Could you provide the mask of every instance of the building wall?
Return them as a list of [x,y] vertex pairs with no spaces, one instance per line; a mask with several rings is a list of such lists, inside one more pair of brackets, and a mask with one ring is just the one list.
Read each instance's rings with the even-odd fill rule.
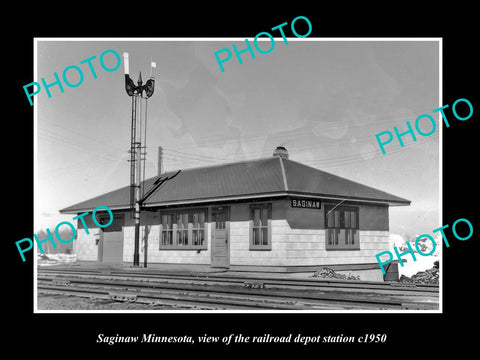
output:
[[[271,222],[272,240],[271,250],[250,250],[250,203],[230,203],[230,264],[241,266],[308,266],[342,264],[370,264],[375,262],[375,254],[389,248],[388,218],[388,206],[359,204],[359,211],[359,228],[360,250],[325,250],[325,207],[328,203],[323,201],[321,209],[304,209],[291,207],[290,199],[272,201],[272,218]],[[160,235],[159,212],[142,212],[142,222],[140,228],[140,262],[143,263],[145,240],[148,240],[148,263],[196,264],[211,264],[211,248],[212,228],[209,206],[208,222],[206,229],[207,250],[159,250]],[[74,251],[80,261],[98,261],[98,247],[95,243],[95,239],[101,231],[95,226],[90,216],[85,219],[90,232],[88,236],[80,221],[78,225],[77,238],[74,242]],[[134,221],[128,212],[124,215],[125,221],[123,228],[123,262],[133,263],[134,241]]]
[[[321,209],[311,209],[293,208],[290,204],[290,200],[282,200],[274,204],[277,208],[278,219],[286,219],[292,229],[325,229],[325,210],[326,206],[331,205],[335,206],[339,202],[326,201],[322,203]],[[351,202],[346,202],[341,205],[350,206],[354,206],[359,208],[359,230],[389,231],[389,226],[388,205],[367,204]]]
[[[144,252],[145,238],[148,242],[148,246],[147,250],[149,263],[195,264],[210,264],[210,254],[211,226],[209,223],[206,227],[207,250],[159,250],[160,236],[159,214],[152,212],[146,212],[142,214],[142,222],[140,228],[140,263],[144,262]],[[124,233],[124,244],[123,261],[131,263],[133,262],[135,228],[134,227],[134,220],[129,217],[126,217],[125,225],[123,229]]]
[[99,235],[99,228],[89,228],[90,234],[87,234],[85,229],[82,227],[77,229],[77,238],[73,242],[73,253],[77,254],[77,261],[98,261],[98,245],[96,245],[96,239]]
[[[81,219],[77,219],[77,234],[76,238],[73,242],[73,252],[77,254],[77,261],[98,261],[98,253],[101,249],[102,244],[101,240],[102,236],[102,229],[94,223],[90,213],[88,216],[83,217],[86,227],[86,229]],[[102,216],[109,216],[104,212],[97,212],[97,222]],[[124,214],[124,218],[128,218],[129,214],[127,213],[120,213]]]
[[369,264],[375,262],[375,254],[389,248],[389,231],[366,231],[360,230],[360,250],[325,250],[325,229],[292,229],[286,220],[272,220],[272,251],[249,251],[249,222],[233,222],[230,227],[231,233],[230,261],[232,265],[257,266],[307,266],[341,264]]

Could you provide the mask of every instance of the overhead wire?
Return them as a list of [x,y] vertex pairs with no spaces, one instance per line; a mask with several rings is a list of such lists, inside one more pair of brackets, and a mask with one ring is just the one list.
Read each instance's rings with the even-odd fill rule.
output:
[[[243,160],[247,157],[257,157],[268,156],[267,150],[243,152],[229,156],[214,156],[192,152],[182,151],[184,147],[163,147],[166,161],[176,161],[189,160],[203,164],[217,164],[222,162]],[[353,128],[380,125],[392,122],[404,114],[411,114],[410,110],[396,113],[387,113],[348,120],[348,126],[344,122],[340,125],[334,123],[330,126],[325,126],[325,121],[322,122],[321,130],[326,133],[337,130],[342,131]],[[66,141],[63,137],[46,128],[39,127],[39,135],[46,138],[95,156],[95,160],[91,161],[87,160],[68,167],[64,167],[60,169],[68,169],[74,166],[90,166],[106,161],[117,161],[122,160],[123,156],[109,155],[75,143]],[[343,155],[322,159],[304,160],[305,164],[320,165],[326,167],[338,166],[344,164],[349,164],[356,161],[368,161],[384,156],[376,150],[364,153]],[[329,138],[329,142],[313,142],[313,144],[293,144],[289,149],[294,150],[317,149],[317,150],[345,145],[360,146],[364,144],[372,143],[372,136],[365,136],[353,138],[336,139],[332,136],[324,135]],[[296,138],[311,135],[316,126],[313,122],[307,128],[303,127],[284,133],[260,134],[242,135],[238,140],[241,146],[252,141],[282,139],[289,137]],[[67,130],[69,134],[75,134],[100,146],[107,146],[110,150],[114,147],[84,134],[77,132],[53,122],[46,121],[61,129]],[[144,147],[145,153],[143,159],[143,179],[145,179],[146,162],[152,167],[156,162],[146,159],[147,146],[146,117],[143,129]],[[209,136],[199,139],[198,143],[208,142],[209,146],[222,143],[226,140],[217,136]],[[387,155],[396,153],[404,148],[397,144],[390,147]],[[420,145],[431,139],[421,139],[407,147]],[[361,122],[362,120],[380,117],[380,120]],[[147,115],[147,100],[145,106],[145,118]],[[142,111],[140,103],[140,112]]]
[[[337,139],[333,136],[326,135],[329,141],[304,143],[301,146],[294,143],[303,142],[298,140],[299,136],[312,136],[312,129],[308,129],[295,133],[290,132],[287,134],[273,134],[257,136],[250,138],[241,137],[238,142],[244,145],[247,142],[251,141],[255,138],[272,141],[272,137],[283,138],[287,136],[295,139],[295,141],[285,140],[282,142],[290,142],[294,144],[291,148],[298,150],[316,148],[327,148],[353,144],[357,146],[370,143],[375,142],[373,135],[367,135],[359,137],[346,137],[339,139]],[[176,156],[181,157],[180,154],[192,159],[194,158],[209,159],[216,161],[228,161],[237,158],[243,158],[250,155],[259,156],[268,156],[265,149],[261,154],[257,151],[243,151],[239,154],[234,154],[228,157],[222,157],[189,153],[184,151],[180,151],[175,148],[169,147],[164,147],[166,152],[173,152]],[[214,145],[214,143],[210,143],[209,145]],[[223,142],[225,140],[218,140]],[[379,123],[375,122],[374,125]],[[181,148],[184,149],[185,145]],[[357,126],[362,126],[361,124]],[[198,144],[202,141],[196,143]]]
[[[363,162],[373,160],[395,154],[406,149],[413,149],[435,139],[438,135],[438,133],[433,134],[433,135],[402,146],[398,143],[391,146],[387,151],[385,155],[381,153],[379,147],[367,152],[350,154],[320,159],[314,159],[301,161],[307,165],[314,165],[326,167],[333,167],[343,165],[349,165],[358,162]],[[217,158],[206,155],[201,155],[197,153],[193,153],[181,152],[164,148],[168,157],[173,160],[181,160],[183,159],[195,161],[200,163],[215,164],[220,164],[223,160],[232,161],[236,161],[239,159],[231,158]],[[351,146],[357,146],[356,143]],[[322,148],[321,144],[318,148]],[[244,160],[244,157],[239,160]],[[169,156],[169,151],[171,152]]]
[[[347,121],[349,123],[348,127],[360,127],[376,125],[382,125],[386,123],[399,123],[405,121],[404,116],[411,115],[411,111],[403,111],[395,113],[385,113],[380,115],[376,115],[360,117],[356,117]],[[268,135],[271,137],[298,136],[307,135],[311,135],[312,129],[316,127],[315,123],[312,119],[310,126],[307,129],[303,128],[299,128],[291,130],[287,134],[283,133],[272,133]],[[207,144],[212,145],[224,142],[226,140],[213,135],[200,138],[197,140],[197,144],[209,143]],[[257,132],[253,134],[243,134],[241,138],[242,143],[264,139],[266,134],[259,134]],[[325,125],[329,121],[322,121],[322,132],[326,132],[334,130],[341,130],[346,126],[340,125],[333,121],[331,126]],[[376,120],[367,122],[363,122],[363,120],[372,118],[381,118],[381,120]],[[181,147],[170,147],[171,150],[181,149]]]

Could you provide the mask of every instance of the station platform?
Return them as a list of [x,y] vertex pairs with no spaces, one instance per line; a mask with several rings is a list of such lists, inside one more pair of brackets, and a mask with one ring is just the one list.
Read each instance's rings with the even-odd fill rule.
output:
[[[107,274],[111,272],[141,273],[150,275],[159,274],[177,274],[205,276],[211,275],[229,277],[259,278],[297,279],[313,280],[318,278],[313,277],[316,271],[295,272],[268,271],[267,269],[255,270],[247,267],[243,270],[235,269],[213,268],[205,264],[150,264],[145,268],[142,263],[139,267],[135,267],[131,264],[121,263],[112,263],[90,262],[75,261],[70,263],[47,264],[37,263],[37,269],[46,269],[50,268],[58,270],[59,269],[72,270],[77,269],[80,271],[97,271]],[[360,277],[364,281],[379,281],[379,279]],[[338,274],[354,274],[354,272],[349,272],[337,271]]]
[[213,268],[208,265],[196,264],[152,264],[145,268],[141,264],[138,268],[130,264],[110,263],[84,262],[67,263],[51,264],[46,265],[38,264],[37,268],[42,269],[52,268],[57,270],[63,268],[70,270],[77,269],[81,271],[99,271],[103,273],[115,272],[119,271],[124,272],[152,274],[166,274],[166,273],[204,276],[210,274],[217,276],[240,276],[248,278],[262,278],[266,277],[285,278],[308,278],[313,276],[314,272],[298,273],[286,273],[262,271],[242,271],[219,268]]

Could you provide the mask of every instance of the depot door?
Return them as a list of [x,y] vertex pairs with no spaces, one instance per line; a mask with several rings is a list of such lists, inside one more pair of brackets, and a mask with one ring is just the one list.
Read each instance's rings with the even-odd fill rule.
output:
[[229,207],[224,206],[212,207],[212,226],[211,267],[220,268],[229,268],[230,264],[229,243]]
[[102,230],[102,254],[101,261],[105,263],[121,263],[123,260],[123,221],[124,223],[123,215],[115,215],[112,224]]

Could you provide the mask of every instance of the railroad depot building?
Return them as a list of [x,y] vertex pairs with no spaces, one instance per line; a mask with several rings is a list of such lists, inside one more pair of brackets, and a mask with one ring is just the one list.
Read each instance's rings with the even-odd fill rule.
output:
[[[240,271],[310,272],[326,266],[335,270],[367,275],[369,279],[382,280],[382,274],[375,257],[377,253],[389,249],[389,206],[409,205],[410,201],[387,193],[290,160],[286,148],[278,147],[272,157],[183,170],[162,185],[142,206],[140,229],[140,258],[143,262],[146,250],[148,264],[201,264],[216,268],[225,268]],[[108,206],[114,214],[112,225],[102,229],[95,226],[90,217],[85,217],[89,235],[80,220],[73,250],[79,261],[133,263],[134,243],[134,221],[130,203],[130,185],[60,210],[63,214],[81,214],[102,205]],[[150,189],[158,177],[144,181],[144,189]],[[161,177],[172,176],[175,172],[161,173]],[[98,222],[103,215],[97,214]]]

